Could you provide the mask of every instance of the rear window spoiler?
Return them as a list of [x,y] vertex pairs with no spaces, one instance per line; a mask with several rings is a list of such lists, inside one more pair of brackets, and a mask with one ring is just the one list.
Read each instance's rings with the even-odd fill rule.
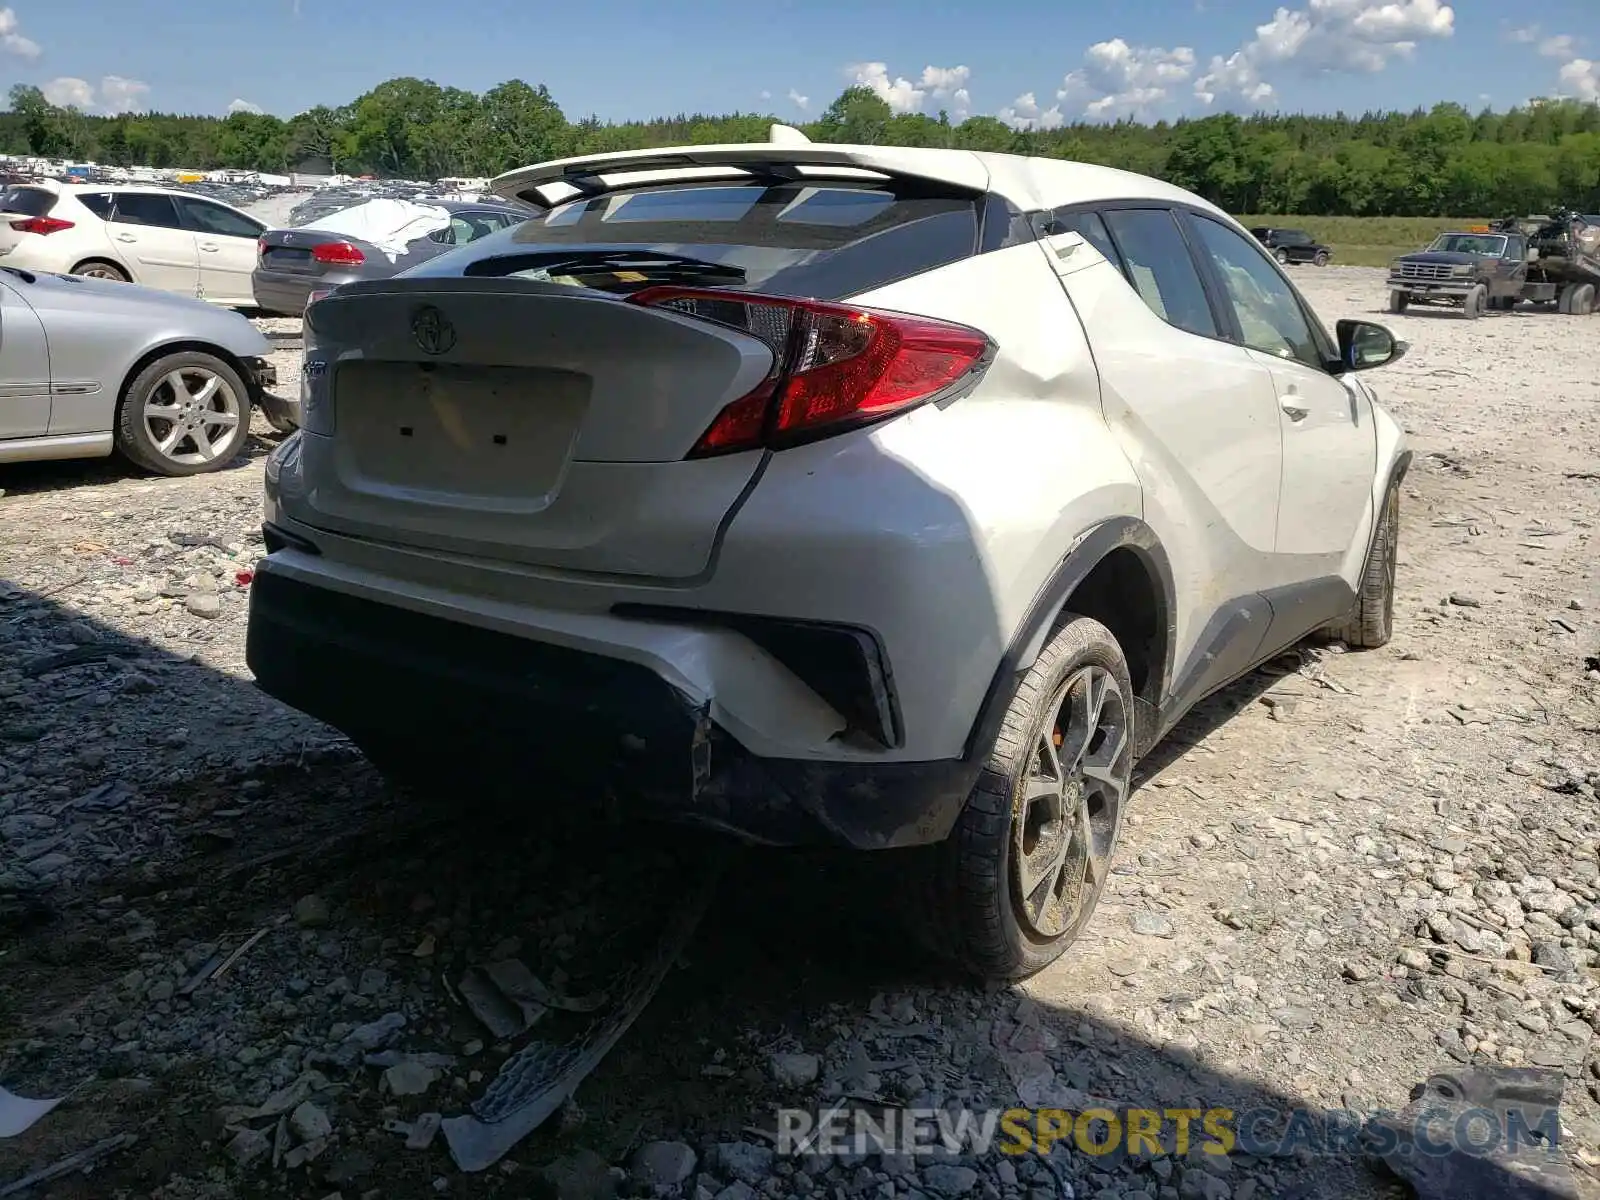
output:
[[753,143],[713,146],[694,146],[632,151],[555,160],[510,171],[490,181],[490,190],[495,196],[547,209],[578,197],[653,183],[667,183],[683,180],[753,176],[807,178],[868,178],[917,180],[980,193],[989,189],[989,172],[977,156],[966,151],[947,151],[933,157],[925,151],[909,153],[892,147],[844,147]]

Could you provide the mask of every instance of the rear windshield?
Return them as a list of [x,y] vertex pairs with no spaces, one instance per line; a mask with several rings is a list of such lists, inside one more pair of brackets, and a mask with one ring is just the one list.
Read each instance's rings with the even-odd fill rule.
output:
[[[686,184],[618,192],[568,202],[483,241],[471,251],[453,253],[407,272],[412,275],[522,276],[549,279],[544,267],[629,250],[671,259],[671,282],[692,283],[692,263],[707,264],[706,282],[722,287],[828,299],[842,299],[973,255],[978,247],[978,197],[883,185],[788,181],[780,183]],[[661,271],[643,260],[618,273],[620,287],[665,281]],[[608,286],[584,272],[585,286]]]
[[55,205],[57,194],[47,189],[23,186],[13,186],[5,189],[0,195],[0,211],[29,216],[43,216],[48,214]]

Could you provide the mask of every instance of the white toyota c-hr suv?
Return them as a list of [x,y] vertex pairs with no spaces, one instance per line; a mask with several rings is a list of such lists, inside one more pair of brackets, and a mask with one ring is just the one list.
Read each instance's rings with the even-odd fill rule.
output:
[[493,187],[544,214],[389,280],[346,285],[308,309],[302,430],[267,463],[264,558],[253,588],[247,660],[264,690],[346,732],[385,772],[414,781],[486,776],[516,790],[537,770],[597,781],[655,811],[770,843],[828,842],[895,853],[895,880],[929,943],[983,976],[1015,979],[1051,962],[1082,930],[1106,881],[1136,761],[1198,700],[1309,634],[1327,630],[1359,648],[1390,637],[1404,437],[1360,377],[1406,350],[1379,324],[1342,320],[1332,338],[1255,238],[1211,204],[1166,183],[1093,165],[963,151],[811,144],[782,129],[771,144],[689,147],[551,161],[502,176]]

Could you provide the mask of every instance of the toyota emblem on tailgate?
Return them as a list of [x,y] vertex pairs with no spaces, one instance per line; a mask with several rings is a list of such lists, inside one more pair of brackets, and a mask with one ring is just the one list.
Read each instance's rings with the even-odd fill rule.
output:
[[452,324],[435,306],[424,306],[417,311],[413,318],[412,329],[417,344],[425,352],[432,355],[443,354],[454,346],[456,339],[456,332]]

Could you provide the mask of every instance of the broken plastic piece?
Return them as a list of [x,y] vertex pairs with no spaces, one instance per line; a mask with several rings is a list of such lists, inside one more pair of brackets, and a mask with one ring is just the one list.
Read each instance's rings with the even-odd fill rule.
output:
[[548,1010],[534,995],[538,982],[524,964],[517,960],[507,959],[482,967],[470,967],[459,982],[458,990],[468,1007],[498,1041],[522,1034],[540,1020]]
[[[1559,1107],[1565,1083],[1562,1071],[1533,1068],[1484,1067],[1428,1077],[1410,1103],[1397,1114],[1376,1121],[1383,1162],[1412,1186],[1420,1200],[1458,1200],[1467,1196],[1487,1200],[1576,1200],[1579,1194],[1575,1177],[1560,1145]],[[1490,1149],[1465,1143],[1459,1131],[1476,1115],[1494,1120],[1496,1129],[1517,1134],[1499,1139]],[[1436,1147],[1447,1147],[1446,1153],[1426,1153],[1416,1140],[1426,1130]]]
[[712,858],[697,886],[686,890],[677,910],[670,915],[651,954],[622,971],[622,984],[607,990],[615,999],[609,1008],[593,1016],[578,1036],[562,1044],[530,1043],[510,1057],[473,1107],[474,1114],[447,1118],[441,1126],[455,1164],[463,1171],[476,1172],[489,1168],[560,1108],[640,1015],[698,927],[719,882],[725,857],[720,853]]

